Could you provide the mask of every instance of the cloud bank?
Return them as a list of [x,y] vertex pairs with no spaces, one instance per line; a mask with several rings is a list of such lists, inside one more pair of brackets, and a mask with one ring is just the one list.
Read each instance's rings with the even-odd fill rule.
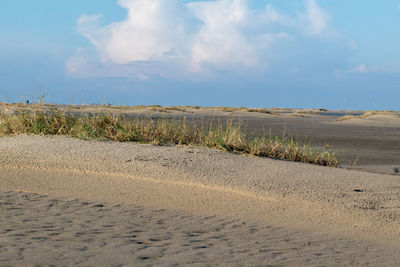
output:
[[78,32],[89,40],[95,48],[96,53],[80,49],[66,63],[67,74],[78,76],[112,76],[133,77],[144,79],[154,76],[168,77],[182,75],[191,76],[209,72],[222,71],[240,71],[244,69],[267,69],[271,60],[279,54],[279,47],[282,42],[286,43],[301,38],[326,38],[329,33],[330,15],[319,6],[317,0],[304,0],[304,9],[291,16],[280,13],[271,4],[262,9],[251,8],[248,0],[229,0],[201,1],[186,3],[180,0],[119,0],[118,4],[129,12],[125,20],[101,26],[101,15],[82,15],[78,20]]

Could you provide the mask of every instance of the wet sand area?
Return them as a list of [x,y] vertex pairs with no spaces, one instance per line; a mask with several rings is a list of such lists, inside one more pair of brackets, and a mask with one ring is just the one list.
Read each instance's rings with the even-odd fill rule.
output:
[[322,167],[304,164],[230,154],[219,151],[194,147],[164,147],[127,143],[81,141],[64,137],[19,136],[0,138],[0,265],[146,265],[203,264],[318,266],[353,265],[398,266],[400,258],[400,180],[398,176]]

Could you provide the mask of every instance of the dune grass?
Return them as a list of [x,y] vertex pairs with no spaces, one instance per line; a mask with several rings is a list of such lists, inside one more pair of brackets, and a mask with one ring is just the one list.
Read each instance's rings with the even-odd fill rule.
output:
[[352,115],[346,115],[341,117],[336,120],[339,121],[343,121],[351,119],[360,119],[367,118],[371,116],[378,115],[392,115],[399,116],[399,113],[397,113],[393,111],[367,111],[363,114],[358,116]]
[[123,105],[119,106],[115,105],[73,105],[59,106],[52,104],[45,103],[39,104],[35,104],[15,103],[11,104],[7,103],[2,103],[3,106],[5,106],[16,109],[27,109],[31,108],[35,109],[50,110],[58,108],[59,110],[68,111],[76,111],[81,112],[81,111],[98,113],[111,112],[118,112],[122,113],[131,112],[148,112],[171,113],[193,113],[199,111],[217,111],[229,113],[238,112],[260,113],[265,114],[272,114],[277,115],[279,114],[278,109],[255,108],[243,107],[228,107],[220,106],[212,107],[190,106],[172,106],[150,105],[139,105],[133,106]]
[[339,118],[335,120],[337,121],[343,121],[356,118],[360,118],[360,116],[350,115],[345,115]]
[[333,152],[327,151],[318,151],[305,144],[301,144],[293,139],[289,138],[266,137],[250,138],[241,130],[240,126],[230,122],[223,126],[215,126],[211,123],[206,127],[198,127],[195,123],[191,123],[184,119],[152,119],[149,115],[130,119],[125,116],[111,113],[97,115],[83,114],[79,116],[71,116],[56,110],[49,112],[31,109],[17,112],[6,112],[3,107],[0,118],[0,136],[25,134],[44,135],[64,135],[86,140],[108,140],[124,142],[136,142],[163,145],[195,145],[218,149],[234,153],[307,163],[334,167],[339,166],[339,161]]
[[376,115],[399,115],[396,112],[392,111],[368,111],[366,112],[359,117],[364,118]]

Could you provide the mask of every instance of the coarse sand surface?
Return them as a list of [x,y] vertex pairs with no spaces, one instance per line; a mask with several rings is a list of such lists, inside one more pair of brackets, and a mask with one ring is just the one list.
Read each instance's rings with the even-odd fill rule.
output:
[[400,176],[371,173],[230,154],[219,151],[195,147],[165,147],[128,143],[82,141],[64,137],[19,136],[0,138],[0,265],[145,265],[199,264],[323,266],[348,265],[396,266],[400,265]]

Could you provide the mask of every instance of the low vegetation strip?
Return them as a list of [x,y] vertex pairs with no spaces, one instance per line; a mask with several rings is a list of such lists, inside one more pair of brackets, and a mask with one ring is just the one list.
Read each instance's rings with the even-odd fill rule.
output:
[[400,116],[400,114],[399,112],[391,111],[368,111],[363,114],[358,116],[352,115],[346,115],[341,117],[336,120],[338,121],[342,121],[352,119],[362,119],[370,117],[376,115],[390,115],[398,117]]
[[86,140],[108,140],[125,142],[129,141],[162,145],[196,145],[214,148],[234,153],[238,153],[284,160],[294,161],[334,167],[339,166],[339,161],[333,152],[325,151],[318,151],[305,144],[301,144],[290,138],[264,137],[250,138],[241,130],[240,126],[229,122],[225,127],[215,126],[211,123],[206,127],[198,127],[195,123],[191,123],[184,119],[159,119],[155,120],[148,116],[144,116],[133,119],[129,119],[121,115],[113,114],[89,115],[73,116],[58,111],[46,112],[38,110],[26,110],[11,113],[2,111],[0,122],[0,136],[24,134],[51,135],[65,135]]

